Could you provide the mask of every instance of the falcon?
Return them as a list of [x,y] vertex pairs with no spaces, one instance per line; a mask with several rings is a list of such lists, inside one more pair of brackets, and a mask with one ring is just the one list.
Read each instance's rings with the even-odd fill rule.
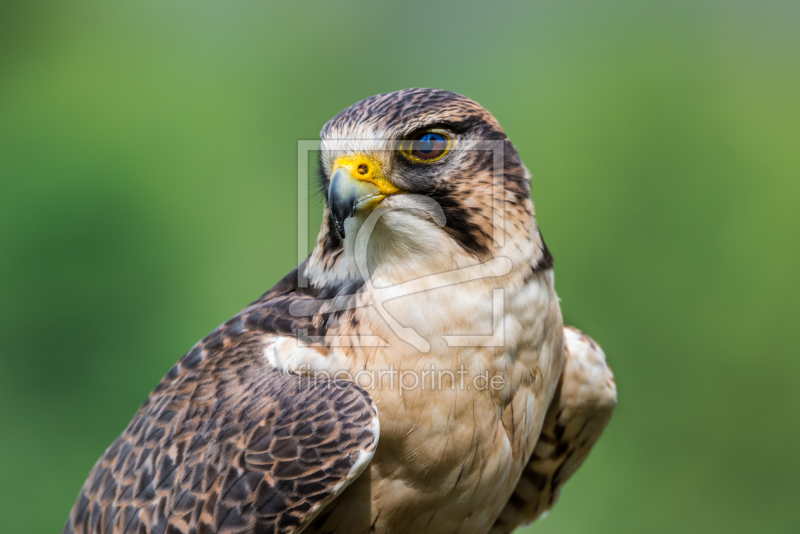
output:
[[411,89],[367,98],[336,115],[320,131],[319,179],[325,202],[323,222],[312,254],[264,295],[201,340],[172,367],[90,473],[66,522],[63,533],[254,533],[410,533],[508,533],[552,508],[564,483],[583,462],[605,428],[616,402],[615,381],[600,347],[584,333],[563,324],[553,276],[553,260],[537,224],[530,194],[530,175],[496,119],[477,103],[450,91]]

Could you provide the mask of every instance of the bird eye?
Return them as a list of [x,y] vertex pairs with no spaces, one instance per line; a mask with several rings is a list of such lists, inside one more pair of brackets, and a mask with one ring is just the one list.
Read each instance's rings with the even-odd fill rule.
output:
[[449,151],[452,140],[448,133],[438,130],[427,130],[416,134],[406,141],[404,149],[400,151],[411,161],[428,163],[440,159]]

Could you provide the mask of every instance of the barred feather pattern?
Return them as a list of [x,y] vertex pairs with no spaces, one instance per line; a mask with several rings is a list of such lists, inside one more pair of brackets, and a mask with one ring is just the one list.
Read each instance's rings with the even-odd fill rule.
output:
[[262,299],[206,337],[181,359],[147,399],[125,431],[95,464],[63,529],[64,534],[137,533],[179,534],[232,533],[284,534],[297,531],[361,473],[375,449],[378,438],[377,411],[366,391],[350,381],[320,380],[284,374],[263,364],[263,340],[280,329],[297,330],[297,321],[284,313],[285,304],[302,297],[291,291],[291,282],[285,281]]

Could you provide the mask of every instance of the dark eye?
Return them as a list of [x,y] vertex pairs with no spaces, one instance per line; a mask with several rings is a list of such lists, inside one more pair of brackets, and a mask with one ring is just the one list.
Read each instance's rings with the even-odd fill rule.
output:
[[413,161],[426,162],[432,162],[444,156],[450,150],[451,139],[445,132],[428,130],[417,134],[410,139],[404,154]]

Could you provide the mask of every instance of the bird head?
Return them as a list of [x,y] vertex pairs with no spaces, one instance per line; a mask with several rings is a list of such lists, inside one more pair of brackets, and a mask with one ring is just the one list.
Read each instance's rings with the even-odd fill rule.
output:
[[518,232],[511,239],[529,241],[539,236],[534,219],[529,176],[515,149],[494,117],[476,102],[452,92],[429,89],[409,89],[370,97],[349,107],[330,120],[321,131],[319,181],[326,203],[326,217],[317,248],[330,252],[349,249],[346,245],[373,211],[380,207],[381,215],[371,239],[376,247],[411,254],[465,254],[481,260],[491,257],[493,247],[511,232]]

